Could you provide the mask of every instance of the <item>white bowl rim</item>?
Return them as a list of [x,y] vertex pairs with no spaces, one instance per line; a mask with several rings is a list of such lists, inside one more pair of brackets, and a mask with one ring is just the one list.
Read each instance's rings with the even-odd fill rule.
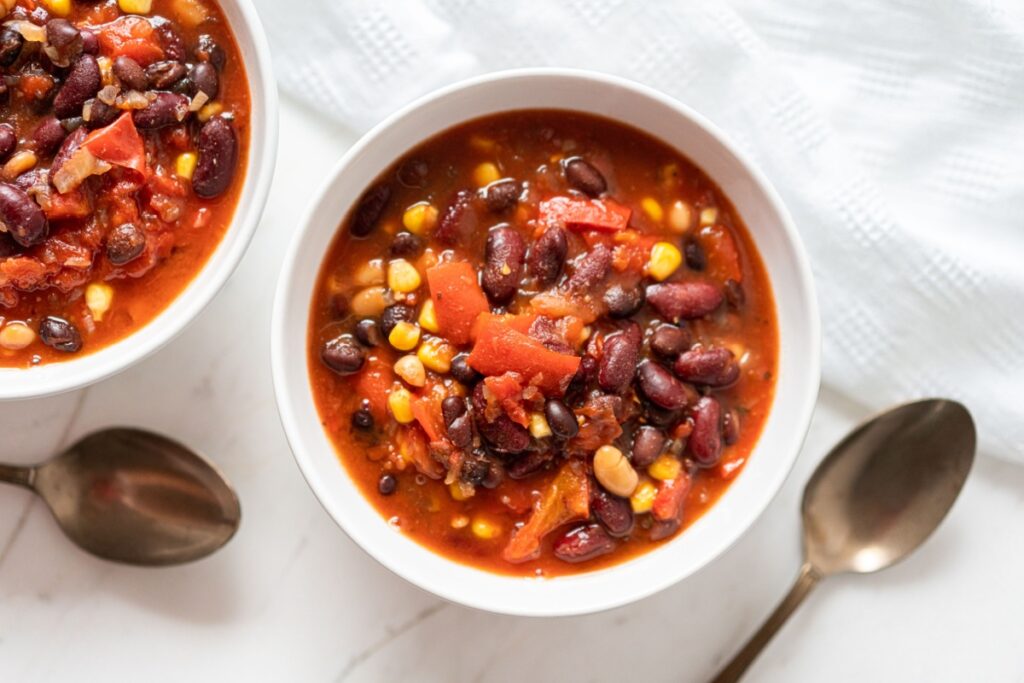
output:
[[[446,600],[483,611],[519,616],[554,617],[587,614],[611,609],[646,598],[701,570],[735,544],[749,529],[775,497],[791,471],[805,439],[817,398],[820,381],[821,328],[817,298],[807,253],[790,214],[766,176],[745,156],[715,124],[682,102],[641,83],[613,75],[581,69],[543,67],[497,71],[456,82],[417,99],[394,112],[367,132],[342,156],[313,197],[286,252],[275,294],[271,330],[271,358],[273,382],[281,421],[295,459],[307,483],[322,507],[357,545],[386,568],[417,587]],[[399,563],[379,551],[374,542],[374,533],[349,522],[335,492],[325,486],[316,473],[313,455],[302,447],[302,431],[283,352],[289,332],[284,325],[300,248],[319,207],[345,168],[393,126],[424,106],[457,93],[497,81],[527,78],[558,78],[579,79],[627,90],[669,107],[704,130],[743,167],[778,218],[793,250],[802,308],[807,313],[805,366],[809,369],[799,390],[800,404],[793,406],[799,428],[786,445],[788,456],[758,500],[750,505],[734,533],[717,537],[704,554],[704,558],[684,571],[663,571],[646,583],[619,581],[626,586],[613,594],[542,604],[533,601],[496,599],[486,594],[466,595],[456,581],[426,580],[413,563]],[[639,561],[659,554],[664,548],[657,548],[602,570],[544,580],[553,583],[581,582],[605,573],[622,572]],[[404,540],[455,567],[486,575],[496,584],[513,582],[528,586],[534,579],[487,572],[449,559],[404,536]],[[720,500],[697,521],[664,546],[669,546],[687,535],[725,501]],[[332,445],[330,451],[338,467],[349,476]],[[451,127],[480,116],[474,115],[451,121]],[[302,300],[308,318],[308,296]],[[701,168],[700,159],[692,159]],[[528,597],[522,591],[516,597]]]
[[[152,320],[122,339],[93,353],[35,368],[0,368],[0,401],[40,398],[79,389],[118,374],[160,349],[174,339],[200,314],[219,292],[241,262],[261,220],[275,170],[278,138],[278,92],[271,59],[271,51],[260,19],[251,0],[217,0],[226,15],[231,11],[228,5],[234,5],[242,22],[231,21],[230,26],[241,47],[246,36],[252,43],[256,64],[246,62],[246,75],[250,86],[252,122],[258,114],[262,116],[262,136],[257,139],[254,126],[249,142],[247,175],[230,224],[218,246],[185,288]],[[216,269],[212,268],[215,257],[221,259]],[[257,101],[256,96],[261,90],[262,98]]]

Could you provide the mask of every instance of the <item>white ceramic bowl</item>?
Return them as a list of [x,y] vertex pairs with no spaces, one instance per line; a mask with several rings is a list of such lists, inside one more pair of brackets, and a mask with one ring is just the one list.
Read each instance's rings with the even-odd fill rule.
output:
[[251,119],[249,149],[244,184],[231,225],[217,248],[199,273],[171,304],[149,323],[127,337],[99,351],[64,361],[27,369],[0,368],[0,400],[35,398],[79,388],[111,376],[127,368],[163,346],[183,330],[217,294],[241,260],[258,224],[268,195],[276,160],[278,128],[278,98],[268,45],[262,25],[250,0],[218,0],[235,35],[247,72],[251,101]]
[[[411,104],[381,123],[349,150],[319,193],[290,247],[276,294],[272,331],[272,365],[279,410],[297,462],[318,499],[349,536],[386,567],[416,585],[448,600],[495,612],[537,616],[571,615],[611,608],[645,597],[694,573],[734,543],[766,507],[789,473],[808,427],[819,385],[819,318],[808,261],[790,217],[770,184],[711,123],[685,106],[649,88],[617,78],[580,71],[530,70],[498,73],[457,84]],[[496,575],[457,563],[432,552],[389,526],[352,482],[321,425],[312,398],[307,366],[307,327],[311,298],[321,261],[344,216],[369,183],[410,148],[453,125],[491,113],[526,108],[572,109],[602,115],[631,125],[660,138],[697,163],[725,192],[750,228],[767,268],[776,298],[780,336],[780,362],[776,398],[759,443],[739,477],[707,513],[672,541],[631,561],[590,573],[544,580]]]

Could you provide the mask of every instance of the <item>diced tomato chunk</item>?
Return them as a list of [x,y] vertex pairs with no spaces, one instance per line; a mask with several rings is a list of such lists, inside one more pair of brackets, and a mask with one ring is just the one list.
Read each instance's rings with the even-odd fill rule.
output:
[[154,29],[150,22],[143,17],[130,15],[122,17],[97,29],[98,42],[102,54],[112,59],[121,56],[130,57],[144,67],[163,58],[164,52]]
[[703,227],[699,232],[698,238],[707,255],[707,274],[718,282],[723,284],[730,279],[742,283],[742,271],[739,252],[735,239],[727,227],[716,224]]
[[148,175],[144,144],[136,128],[130,113],[125,112],[114,122],[89,134],[80,147],[87,149],[97,158],[112,164],[133,169],[144,176]]
[[43,211],[49,220],[57,220],[73,218],[85,218],[93,212],[87,193],[80,187],[67,193],[51,192]]
[[487,299],[477,281],[477,275],[472,265],[466,262],[438,263],[427,270],[427,279],[441,333],[453,343],[461,345],[470,342],[473,325],[478,315],[489,310]]
[[675,479],[664,481],[660,484],[653,503],[652,514],[656,520],[663,521],[678,520],[682,513],[683,503],[689,491],[691,482],[690,477],[687,473],[683,472]]
[[486,377],[483,381],[485,386],[499,404],[506,415],[513,421],[525,427],[529,425],[529,419],[523,404],[523,393],[522,376],[514,372],[508,372],[499,376]]
[[610,199],[582,199],[560,196],[540,202],[540,220],[547,224],[562,224],[571,229],[578,230],[593,230],[618,231],[627,227],[631,214],[631,209]]
[[368,402],[370,411],[376,421],[383,422],[387,417],[387,395],[396,380],[391,364],[377,356],[370,356],[360,373],[356,386],[356,393]]
[[562,525],[576,520],[585,519],[589,516],[589,486],[585,466],[581,460],[573,459],[565,463],[538,501],[530,518],[512,537],[501,555],[508,562],[517,563],[527,561],[534,558],[539,554],[541,541],[546,535]]
[[441,403],[445,396],[445,391],[442,385],[435,385],[427,388],[413,401],[412,406],[413,416],[423,429],[430,441],[437,441],[445,435],[445,428],[441,408]]
[[510,372],[516,372],[523,376],[528,384],[533,384],[549,395],[560,395],[564,392],[579,366],[580,358],[574,355],[559,353],[546,348],[542,343],[514,329],[501,319],[492,319],[481,328],[468,360],[469,366],[484,375],[495,376]]

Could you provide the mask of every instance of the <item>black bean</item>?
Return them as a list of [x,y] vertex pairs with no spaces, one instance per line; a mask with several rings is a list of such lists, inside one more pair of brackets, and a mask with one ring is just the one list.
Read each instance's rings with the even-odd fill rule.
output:
[[366,237],[375,229],[389,202],[391,195],[390,185],[382,184],[371,187],[366,191],[360,199],[349,227],[350,233],[355,237]]
[[32,145],[38,155],[42,157],[47,157],[53,155],[67,136],[67,132],[56,117],[51,115],[41,119],[31,134]]
[[371,411],[368,406],[364,405],[353,412],[351,419],[353,427],[363,431],[367,431],[373,428],[374,424],[374,419]]
[[677,410],[683,408],[695,399],[696,395],[695,391],[675,377],[664,367],[650,360],[644,360],[636,369],[637,381],[640,389],[647,398],[658,406],[670,410]]
[[721,290],[711,283],[700,281],[691,281],[687,282],[674,282],[657,284],[648,286],[646,291],[647,301],[663,316],[668,320],[691,319],[699,318],[714,312],[721,304],[724,298]]
[[106,254],[109,261],[116,266],[125,265],[142,254],[146,247],[147,242],[144,232],[133,223],[123,223],[112,230],[106,239]]
[[480,375],[468,364],[468,354],[462,353],[455,356],[452,360],[450,369],[450,373],[454,379],[466,386],[472,386],[480,379]]
[[442,416],[446,425],[450,425],[458,418],[462,416],[468,411],[464,399],[456,396],[448,396],[442,402],[441,408],[442,412]]
[[740,367],[734,355],[730,350],[723,347],[709,347],[697,346],[680,355],[673,365],[673,370],[677,376],[688,382],[714,387],[723,387],[731,385],[739,379]]
[[[471,446],[473,438],[473,419],[471,415],[467,414],[463,414],[452,421],[447,427],[447,435],[449,439],[456,448],[462,449],[466,449]],[[481,481],[487,472],[485,468],[481,476]]]
[[626,330],[607,337],[604,342],[602,355],[599,364],[598,381],[602,389],[608,392],[618,394],[624,392],[629,386],[640,358],[641,336],[638,326],[634,323],[630,323]]
[[486,208],[493,213],[501,213],[511,208],[517,204],[520,191],[519,183],[512,179],[504,179],[490,184],[484,189],[483,196]]
[[333,371],[339,375],[346,376],[357,372],[363,367],[365,360],[365,354],[362,348],[349,335],[342,335],[324,343],[320,354],[323,362]]
[[733,445],[738,441],[740,434],[740,418],[737,410],[734,408],[726,412],[723,418],[722,429],[722,434],[724,445]]
[[170,60],[162,60],[149,65],[145,71],[146,77],[150,88],[157,90],[169,90],[189,73],[186,68],[181,62]]
[[14,127],[7,123],[0,124],[0,161],[4,161],[13,153],[17,146],[18,139]]
[[506,473],[504,468],[501,464],[492,458],[488,458],[488,472],[482,483],[483,486],[488,489],[494,489],[504,481]]
[[11,29],[5,27],[0,30],[0,66],[7,67],[13,64],[18,58],[21,53],[25,41],[20,33]]
[[674,358],[687,349],[692,345],[692,335],[687,327],[683,325],[679,326],[667,323],[663,323],[654,330],[650,338],[650,347],[653,352],[664,358]]
[[[152,130],[178,124],[184,120],[189,113],[189,99],[181,94],[168,92],[157,92],[153,100],[145,108],[134,110],[132,116],[136,127],[146,130]],[[200,133],[197,145],[202,156],[203,133],[210,124],[221,120],[224,124],[217,124],[219,130],[223,130],[226,121],[221,117],[214,117],[207,122]],[[192,182],[199,173],[198,165]],[[207,144],[212,144],[208,139]],[[226,130],[230,130],[229,124]]]
[[46,238],[48,231],[48,223],[42,210],[28,194],[16,186],[6,183],[0,183],[0,220],[5,226],[11,237],[22,247],[29,247],[42,242]]
[[389,337],[396,324],[401,321],[412,322],[415,318],[415,312],[413,308],[404,304],[394,304],[385,308],[381,316],[381,328],[385,338]]
[[590,504],[593,515],[604,527],[610,535],[619,538],[628,536],[634,527],[635,518],[629,501],[614,495],[597,486],[593,486]]
[[545,405],[545,414],[548,424],[551,429],[553,435],[557,438],[563,440],[567,440],[576,436],[579,430],[579,426],[574,412],[563,401],[556,399],[549,399]]
[[628,318],[640,310],[644,303],[644,290],[639,284],[632,286],[616,284],[607,289],[602,299],[607,306],[610,317],[619,319]]
[[499,226],[489,230],[485,250],[485,262],[481,277],[481,285],[490,302],[495,305],[503,305],[509,303],[516,295],[522,275],[525,253],[525,243],[519,232],[508,226]]
[[366,318],[361,320],[356,324],[354,332],[356,338],[365,346],[370,347],[381,346],[383,342],[383,338],[376,320]]
[[705,396],[699,400],[692,410],[693,428],[688,440],[688,447],[690,453],[698,464],[705,467],[710,467],[717,463],[720,456],[722,447],[721,419],[721,407],[716,398],[709,396]]
[[204,93],[212,100],[216,98],[219,93],[219,77],[216,68],[208,62],[200,62],[194,66],[189,76],[194,86],[195,91]]
[[180,61],[185,61],[186,55],[186,50],[184,41],[172,22],[163,17],[155,16],[150,21],[154,28],[164,52],[165,56],[169,59]]
[[48,20],[45,27],[47,42],[55,54],[54,63],[64,66],[68,65],[83,52],[83,39],[79,30],[68,20],[60,18],[56,18]]
[[53,316],[48,316],[40,323],[39,334],[43,343],[58,351],[73,353],[81,349],[82,345],[81,337],[76,327],[69,322],[61,318]]
[[86,127],[90,130],[103,127],[113,122],[121,113],[119,109],[96,98],[87,101],[83,108],[83,112],[88,108],[89,118],[85,123]]
[[213,37],[207,34],[201,34],[198,39],[198,45],[194,52],[198,60],[212,63],[219,71],[223,69],[226,61],[226,53],[220,46]]
[[573,528],[556,540],[552,547],[553,554],[559,559],[566,562],[575,563],[584,562],[609,553],[615,550],[616,544],[607,534],[602,527],[594,524]]
[[96,57],[90,54],[81,54],[74,63],[68,75],[53,101],[53,110],[57,117],[64,118],[80,115],[85,102],[99,91],[102,84],[100,71]]
[[228,120],[218,116],[211,119],[205,123],[200,131],[197,142],[198,161],[192,179],[193,190],[198,197],[209,198],[222,194],[230,185],[234,177],[238,155],[238,142],[234,128]]
[[702,245],[694,238],[690,237],[685,241],[684,248],[685,261],[688,267],[693,270],[699,272],[704,270],[707,264],[705,251]]
[[567,283],[568,289],[575,292],[584,293],[590,291],[605,278],[611,269],[612,259],[612,251],[605,244],[599,244],[577,260],[575,269]]
[[546,287],[555,283],[560,277],[568,250],[568,244],[565,232],[557,226],[550,226],[545,231],[536,241],[530,251],[528,262],[529,273],[535,278],[541,287]]
[[425,187],[427,176],[429,172],[429,166],[425,161],[418,159],[413,159],[404,162],[396,173],[396,178],[399,183],[405,187],[418,189]]
[[[462,462],[459,472],[459,479],[463,482],[474,486],[482,484],[486,479],[489,473],[490,468],[490,464],[488,460],[482,456],[475,454],[469,454]],[[464,418],[468,426],[468,418]]]
[[390,246],[390,255],[394,257],[405,258],[418,256],[423,251],[424,245],[423,239],[409,232],[403,231],[396,234]]
[[384,474],[379,478],[378,485],[378,489],[379,493],[385,496],[389,496],[393,494],[397,487],[397,480],[392,474]]
[[461,244],[472,235],[476,233],[478,222],[477,212],[473,204],[473,192],[466,190],[460,190],[454,197],[441,214],[434,231],[434,236],[440,243],[450,246]]
[[664,449],[667,439],[665,433],[656,427],[648,425],[642,425],[634,432],[631,461],[635,468],[646,468],[660,456]]
[[607,189],[607,184],[603,175],[591,164],[581,157],[573,157],[563,161],[563,169],[566,179],[572,187],[592,197],[596,197]]
[[135,60],[130,57],[123,55],[119,55],[113,62],[112,69],[114,74],[119,80],[125,89],[143,91],[148,87],[148,78],[145,71]]

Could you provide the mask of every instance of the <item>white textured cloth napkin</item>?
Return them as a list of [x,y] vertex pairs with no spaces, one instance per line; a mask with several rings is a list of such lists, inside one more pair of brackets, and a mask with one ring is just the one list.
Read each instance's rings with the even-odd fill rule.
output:
[[357,131],[365,130],[404,103],[439,86],[482,72],[524,66],[572,66],[607,71],[651,85],[693,106],[726,130],[770,177],[791,210],[811,256],[824,316],[824,383],[860,403],[878,408],[916,396],[951,396],[965,401],[977,418],[983,452],[1024,463],[1024,12],[1015,0],[887,0],[690,1],[526,0],[499,3],[486,0],[306,0],[301,8],[274,0],[255,0],[270,35],[282,89]]

